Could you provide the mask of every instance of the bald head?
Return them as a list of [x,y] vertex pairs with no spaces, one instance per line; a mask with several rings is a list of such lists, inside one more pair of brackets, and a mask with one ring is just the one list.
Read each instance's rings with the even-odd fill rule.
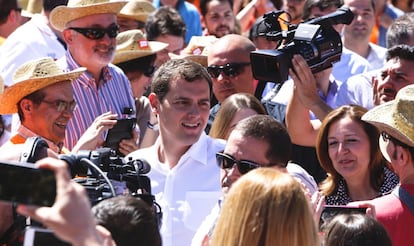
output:
[[[214,74],[210,73],[213,78],[213,92],[219,102],[223,101],[229,96],[233,94],[242,92],[252,94],[254,94],[254,80],[250,64],[250,52],[256,50],[256,48],[252,41],[243,36],[235,34],[228,34],[215,42],[209,50],[208,55],[208,64],[210,71],[215,68],[219,73]],[[223,70],[216,69],[225,66],[233,72],[231,75],[224,73]]]
[[256,48],[253,42],[247,38],[243,36],[235,34],[229,34],[224,36],[215,42],[209,51],[208,58],[208,63],[210,66],[210,62],[217,54],[224,53],[230,58],[236,56],[233,60],[237,61],[236,57],[241,58],[239,61],[250,61],[250,52],[256,50]]

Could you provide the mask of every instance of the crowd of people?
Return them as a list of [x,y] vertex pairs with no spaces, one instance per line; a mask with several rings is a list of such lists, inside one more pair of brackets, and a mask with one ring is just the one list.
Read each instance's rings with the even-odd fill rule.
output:
[[[51,208],[0,200],[0,245],[16,245],[26,226],[46,227],[60,240],[75,245],[204,245],[385,245],[411,245],[410,230],[414,223],[414,75],[410,68],[414,61],[414,8],[411,1],[361,0],[115,0],[0,0],[0,160],[16,163],[28,159],[28,155],[39,157],[34,166],[53,170],[56,180],[56,200]],[[112,181],[114,186],[124,182],[122,191],[111,189],[113,197],[92,202],[90,193],[77,181],[69,159],[61,156],[75,156],[83,151],[96,151],[107,147],[107,134],[122,119],[132,119],[135,123],[114,150],[123,164],[135,159],[147,166],[145,175],[149,178],[148,191],[122,180]],[[333,35],[325,40],[341,40],[334,45],[341,49],[331,65],[329,58],[317,69],[309,64],[309,54],[300,50],[291,55],[284,47],[298,44],[296,35],[292,42],[289,34],[306,27],[301,23],[336,12],[338,8],[354,14],[351,23],[321,24],[316,35]],[[288,80],[256,78],[258,65],[254,63],[250,52],[268,50],[270,55],[287,57],[286,64],[266,63],[267,68],[288,75]],[[349,213],[342,212],[321,224],[320,218],[326,206],[364,209]],[[32,139],[42,140],[47,152],[28,154],[28,148],[34,148]],[[135,169],[137,180],[142,175]]]

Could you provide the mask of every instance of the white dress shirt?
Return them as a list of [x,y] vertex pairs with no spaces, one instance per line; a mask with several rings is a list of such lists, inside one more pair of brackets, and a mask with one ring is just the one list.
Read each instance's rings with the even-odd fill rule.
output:
[[220,169],[216,163],[215,154],[224,149],[225,142],[222,140],[212,139],[203,132],[199,139],[179,160],[176,166],[171,169],[165,164],[160,162],[158,156],[158,152],[160,141],[159,137],[155,144],[151,147],[135,151],[127,156],[126,159],[145,159],[151,166],[151,171],[147,174],[151,180],[151,192],[156,198],[156,202],[161,206],[163,213],[161,232],[163,244],[165,246],[169,246],[173,245],[182,246],[190,245],[193,236],[203,220],[209,213],[221,195]]

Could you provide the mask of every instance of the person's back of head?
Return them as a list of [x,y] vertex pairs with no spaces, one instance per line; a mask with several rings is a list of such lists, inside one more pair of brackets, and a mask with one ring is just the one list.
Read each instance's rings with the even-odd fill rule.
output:
[[67,5],[68,1],[69,0],[43,0],[43,9],[45,12],[49,12],[51,11],[58,6],[63,5]]
[[288,174],[272,168],[259,168],[249,172],[241,177],[236,182],[231,188],[224,202],[219,219],[213,233],[212,241],[212,245],[247,245],[251,246],[260,245],[273,245],[310,246],[318,245],[318,240],[317,231],[310,205],[301,185],[292,177]]
[[182,18],[178,12],[174,8],[166,6],[162,6],[150,15],[148,16],[145,28],[148,40],[154,40],[158,37],[162,35],[166,35],[179,36],[185,39],[186,33],[186,26]]
[[414,45],[414,37],[413,33],[414,27],[414,14],[412,11],[411,13],[407,13],[400,17],[395,20],[387,30],[386,41],[387,48],[391,48],[397,45],[401,44]]
[[392,244],[390,237],[384,227],[376,220],[368,215],[358,214],[341,214],[334,217],[326,226],[324,231],[325,233],[324,245],[327,246],[391,246]]
[[233,131],[237,132],[241,135],[245,137],[249,137],[257,139],[263,140],[269,144],[269,148],[266,154],[267,158],[273,163],[278,164],[281,166],[286,167],[287,163],[291,157],[291,142],[290,137],[286,129],[283,124],[277,121],[270,116],[266,115],[256,115],[247,118],[243,120],[238,123]]
[[104,227],[111,232],[112,237],[118,246],[140,245],[151,246],[161,246],[161,240],[155,215],[153,210],[142,200],[138,198],[130,196],[118,196],[103,201],[94,206],[92,210],[97,224]]

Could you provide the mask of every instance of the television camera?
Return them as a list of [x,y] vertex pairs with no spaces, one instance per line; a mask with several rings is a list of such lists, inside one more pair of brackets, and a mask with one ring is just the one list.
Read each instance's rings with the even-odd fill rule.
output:
[[289,25],[287,31],[283,31],[278,20],[284,11],[271,12],[264,15],[263,21],[269,30],[267,33],[259,33],[258,36],[264,36],[268,39],[279,43],[283,43],[283,47],[272,50],[260,50],[254,51],[250,54],[253,76],[257,79],[261,81],[281,83],[287,80],[288,76],[288,70],[292,66],[291,61],[294,54],[299,54],[303,56],[314,74],[332,66],[332,64],[340,60],[342,49],[342,43],[340,35],[333,27],[333,25],[340,24],[350,24],[354,16],[351,10],[347,6],[343,6],[334,12],[325,16],[319,17],[297,25]]
[[[101,148],[96,150],[90,151],[82,150],[75,154],[71,154],[59,155],[59,159],[64,160],[68,165],[73,181],[77,182],[85,187],[91,204],[94,205],[105,199],[120,195],[130,195],[141,199],[149,205],[153,210],[159,227],[161,226],[162,215],[162,211],[151,192],[150,178],[146,175],[150,170],[150,165],[144,160],[131,160],[126,161],[121,157],[116,154],[116,151],[109,148]],[[45,140],[39,137],[33,137],[26,140],[23,153],[21,154],[19,163],[5,162],[0,165],[0,169],[4,172],[3,176],[13,174],[14,176],[0,182],[0,199],[15,203],[32,204],[42,206],[50,206],[54,203],[56,182],[52,171],[39,169],[35,168],[32,163],[47,156],[47,148],[49,147]],[[21,241],[24,237],[24,232],[28,229],[35,228],[40,233],[41,225],[34,221],[28,222],[24,216],[17,216],[12,226],[2,235],[0,235],[0,244],[9,245],[22,245]],[[13,192],[9,192],[5,193],[4,190],[10,190],[14,182],[6,182],[15,176],[20,178],[15,180],[24,180],[21,186],[26,185],[25,189],[13,189]],[[55,242],[56,239],[51,231],[46,233],[42,232],[42,238],[49,242]]]

